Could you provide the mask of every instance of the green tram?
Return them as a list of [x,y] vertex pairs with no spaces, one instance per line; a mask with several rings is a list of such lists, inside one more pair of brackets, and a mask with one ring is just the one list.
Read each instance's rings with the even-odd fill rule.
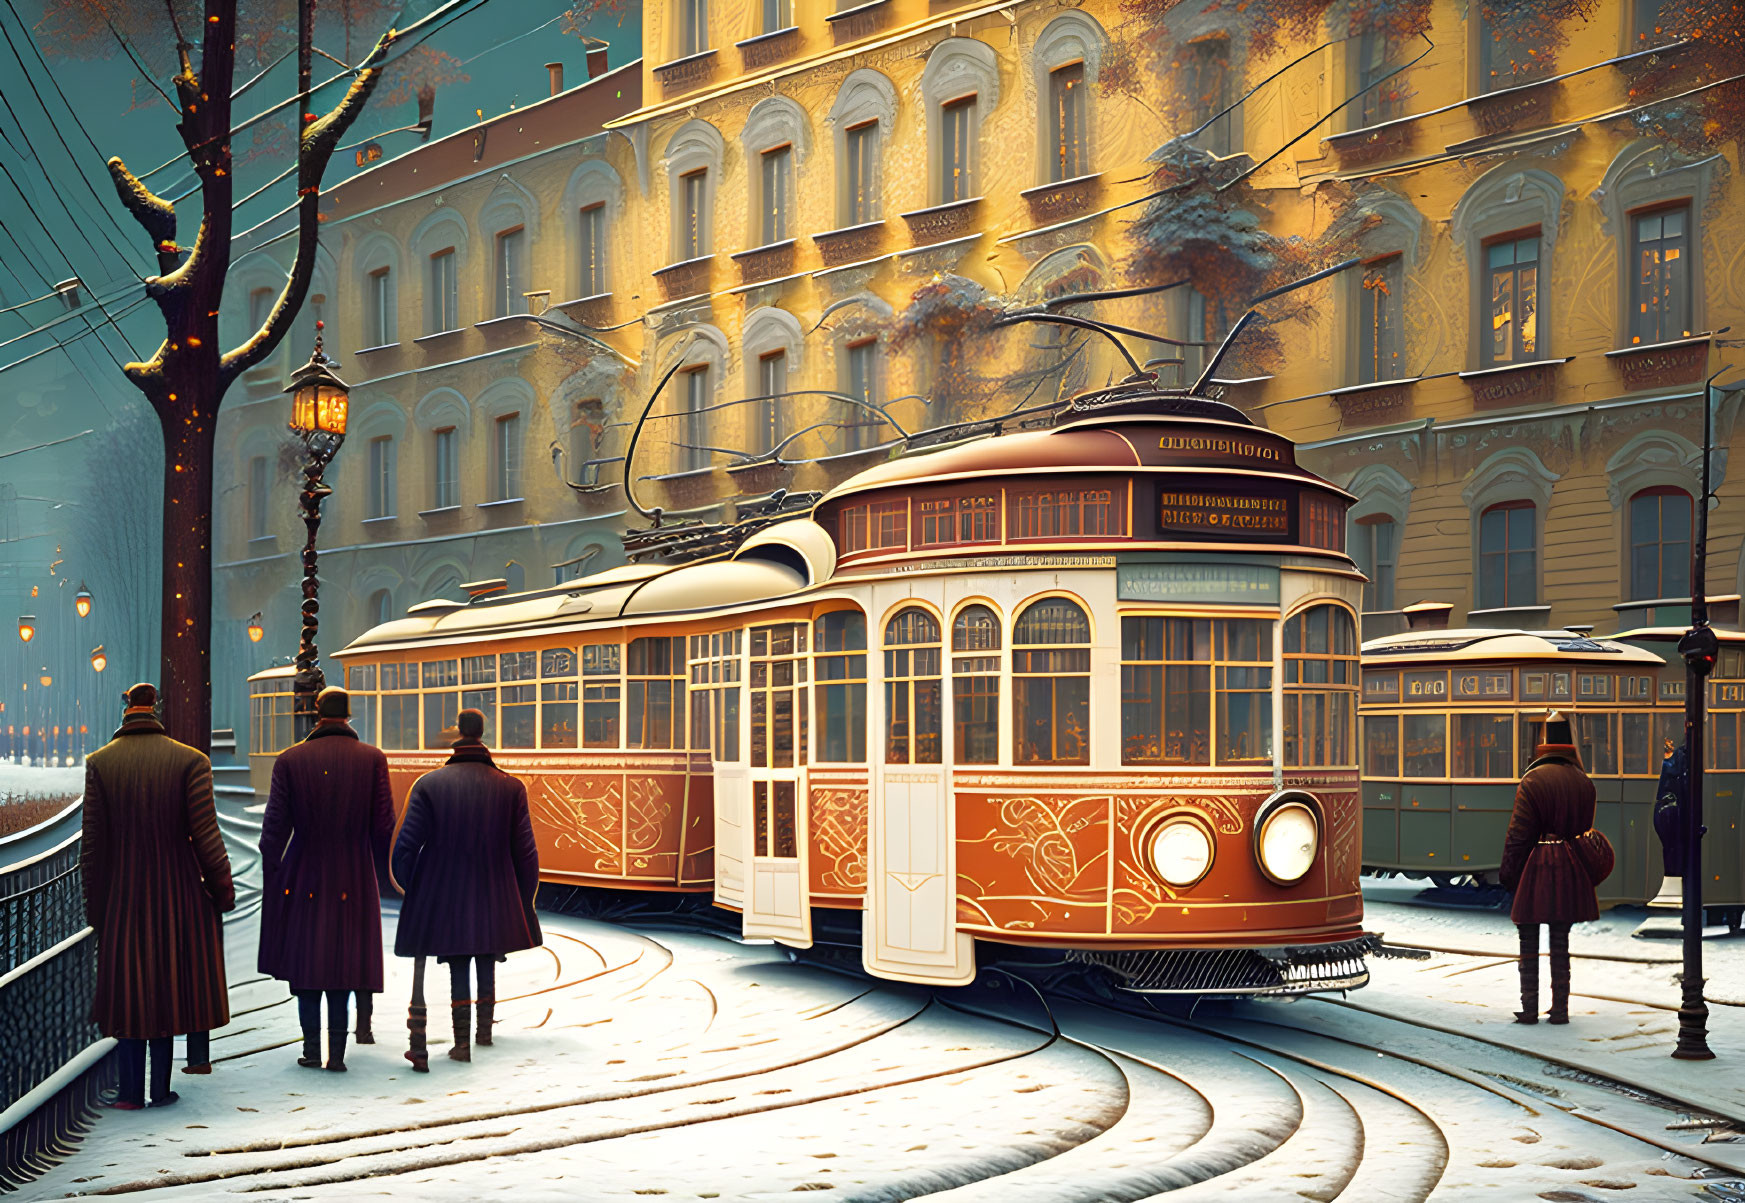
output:
[[[1663,882],[1660,847],[1651,825],[1654,796],[1666,741],[1682,740],[1683,677],[1638,639],[1595,639],[1580,631],[1413,630],[1362,644],[1363,864],[1366,872],[1427,878],[1441,886],[1496,882],[1516,785],[1542,738],[1545,715],[1552,709],[1569,714],[1587,768],[1599,792],[1596,824],[1617,850],[1617,868],[1601,889],[1602,903],[1644,902],[1658,895]],[[1726,893],[1737,900],[1739,883],[1735,807],[1724,825],[1709,819],[1711,833],[1733,826]],[[1710,789],[1711,807],[1719,791],[1736,803],[1737,791],[1730,782]],[[1733,715],[1735,737],[1728,756],[1737,757],[1737,719]],[[1710,837],[1711,852],[1729,841]]]

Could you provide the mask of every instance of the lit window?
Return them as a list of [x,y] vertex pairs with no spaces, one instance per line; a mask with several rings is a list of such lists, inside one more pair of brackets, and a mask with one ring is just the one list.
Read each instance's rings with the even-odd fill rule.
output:
[[1057,68],[1049,73],[1049,82],[1052,122],[1051,180],[1056,182],[1075,178],[1087,173],[1085,90],[1085,70],[1083,62],[1075,62]]
[[1031,604],[1018,618],[1013,635],[1013,733],[1016,764],[1088,764],[1090,759],[1090,624],[1084,610],[1065,598],[1051,598]]
[[[750,765],[755,768],[789,769],[804,766],[807,760],[808,674],[807,638],[809,623],[785,623],[751,629],[749,637],[750,665]],[[792,843],[791,830],[786,841],[779,841],[784,847]],[[773,854],[792,855],[792,851]]]
[[1403,256],[1396,254],[1366,264],[1360,287],[1359,323],[1358,383],[1371,383],[1402,378],[1405,374],[1402,359],[1403,312],[1402,307]]
[[952,653],[955,763],[963,764],[995,764],[999,758],[998,718],[1000,683],[1001,622],[993,610],[983,604],[967,605],[952,622]]
[[1395,39],[1378,30],[1366,30],[1351,42],[1353,91],[1360,91],[1361,95],[1352,106],[1355,127],[1364,128],[1396,119],[1404,114],[1405,89],[1402,82],[1403,74],[1389,75],[1404,61]]
[[1287,766],[1345,766],[1353,764],[1358,680],[1358,651],[1356,625],[1348,612],[1338,606],[1320,605],[1291,617],[1284,625],[1284,758]]
[[1124,515],[1117,510],[1115,493],[1109,489],[1019,491],[1011,497],[1009,537],[1014,540],[1065,539],[1119,535],[1124,531]]
[[673,749],[685,747],[685,645],[683,637],[661,636],[631,640],[627,655],[627,703],[626,724],[627,746],[631,748]]
[[1632,496],[1629,507],[1631,591],[1629,600],[1647,600],[1688,597],[1690,593],[1691,542],[1692,534],[1692,499],[1688,493],[1673,487],[1656,487]]
[[1691,334],[1691,290],[1689,242],[1690,205],[1684,204],[1632,216],[1632,264],[1630,311],[1630,344],[1647,345],[1686,337]]
[[887,728],[885,759],[886,764],[941,764],[941,633],[938,621],[926,611],[911,606],[895,615],[885,629],[885,713]]
[[1489,332],[1483,343],[1485,363],[1489,365],[1532,361],[1540,351],[1537,336],[1537,286],[1540,263],[1540,242],[1538,230],[1524,235],[1512,235],[1487,243],[1485,249],[1489,286]]
[[1271,710],[1273,625],[1269,620],[1247,619],[1216,620],[1181,617],[1130,617],[1122,619],[1122,763],[1194,765],[1217,763],[1254,763],[1272,756]]
[[1491,0],[1482,0],[1477,6],[1480,72],[1479,89],[1481,94],[1495,92],[1547,78],[1553,71],[1553,60],[1548,47],[1534,35],[1534,24],[1512,10]]
[[1488,507],[1479,518],[1479,609],[1536,605],[1537,598],[1536,509],[1530,501],[1511,501]]
[[578,724],[580,687],[576,678],[578,663],[576,653],[572,648],[543,648],[539,653],[539,705],[540,747],[546,749],[572,749],[578,747],[579,729]]
[[496,315],[502,317],[525,313],[528,309],[525,294],[527,289],[525,237],[525,229],[519,227],[498,234],[496,241]]

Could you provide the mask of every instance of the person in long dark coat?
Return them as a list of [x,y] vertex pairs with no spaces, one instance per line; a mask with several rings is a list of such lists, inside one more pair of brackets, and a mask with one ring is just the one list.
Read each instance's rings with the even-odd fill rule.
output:
[[1599,918],[1596,886],[1575,842],[1593,828],[1596,798],[1594,786],[1581,766],[1568,721],[1555,713],[1548,716],[1545,734],[1519,784],[1506,837],[1500,873],[1502,884],[1515,892],[1510,916],[1518,928],[1522,1010],[1516,1013],[1517,1023],[1537,1023],[1539,963],[1538,926],[1549,927],[1552,995],[1548,1023],[1567,1024],[1570,983],[1569,937],[1572,924]]
[[363,1001],[384,988],[381,911],[376,865],[386,858],[393,831],[393,812],[386,757],[379,749],[360,742],[349,722],[349,695],[341,688],[328,688],[317,699],[317,724],[306,738],[276,757],[260,843],[264,880],[258,970],[287,982],[297,998],[304,1045],[299,1065],[321,1068],[321,1000],[325,992],[328,1017],[328,1071],[344,1072],[350,995],[356,991],[360,1007],[359,1040],[370,1043]]
[[[395,955],[422,958],[430,955],[450,964],[454,1043],[448,1055],[458,1061],[470,1061],[471,1010],[470,967],[477,967],[478,1044],[490,1045],[495,996],[494,965],[509,953],[538,946],[543,942],[534,904],[538,881],[538,860],[524,784],[497,768],[482,740],[485,719],[480,710],[461,710],[456,723],[461,736],[444,766],[420,777],[411,788],[401,829],[393,845],[391,875],[405,895],[398,922]],[[413,1049],[406,1057],[424,1069],[421,1033],[415,1025]],[[421,973],[415,975],[414,1017],[423,1009]]]
[[102,1033],[120,1041],[121,1082],[113,1107],[130,1110],[143,1107],[148,1046],[151,1060],[151,1106],[167,1106],[178,1099],[168,1087],[173,1036],[188,1034],[191,1048],[229,1020],[221,915],[236,905],[231,868],[217,822],[209,757],[170,738],[154,716],[158,692],[143,682],[128,690],[123,723],[110,742],[87,757],[80,869],[88,921],[98,939],[98,972],[91,1016]]

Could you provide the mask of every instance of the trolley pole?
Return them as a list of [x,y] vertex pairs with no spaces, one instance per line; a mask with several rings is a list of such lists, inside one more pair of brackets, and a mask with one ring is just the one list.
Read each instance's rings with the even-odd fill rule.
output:
[[1691,573],[1691,627],[1677,646],[1686,663],[1686,749],[1689,789],[1683,819],[1682,914],[1683,944],[1682,1001],[1674,1059],[1703,1060],[1715,1058],[1706,1041],[1708,1011],[1704,997],[1703,957],[1702,852],[1705,761],[1706,683],[1718,655],[1718,640],[1709,624],[1705,591],[1707,516],[1711,491],[1712,388],[1715,375],[1705,382],[1700,499],[1695,507]]

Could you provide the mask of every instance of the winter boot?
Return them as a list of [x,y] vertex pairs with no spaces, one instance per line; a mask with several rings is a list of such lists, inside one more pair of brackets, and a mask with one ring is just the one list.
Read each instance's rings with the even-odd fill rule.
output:
[[1537,925],[1518,925],[1520,954],[1518,964],[1522,1005],[1522,1009],[1515,1013],[1515,1023],[1532,1026],[1538,1022],[1538,992],[1539,978],[1538,933]]
[[423,956],[415,957],[412,992],[409,1007],[407,1024],[410,1035],[410,1048],[403,1056],[412,1064],[413,1071],[421,1073],[428,1072],[427,1027],[427,1008],[425,1004],[424,983],[426,960]]
[[302,1053],[297,1062],[299,1066],[310,1068],[322,1068],[320,1033],[319,1029],[303,1028],[303,1048]]
[[1568,946],[1570,929],[1568,924],[1555,924],[1550,927],[1549,951],[1550,956],[1551,1004],[1547,1017],[1548,1024],[1563,1025],[1569,1023],[1568,1004],[1571,981],[1571,971]]
[[373,1045],[375,1041],[372,1029],[373,1007],[373,994],[361,990],[356,993],[357,1018],[355,1036],[356,1043],[360,1045]]
[[478,1022],[475,1042],[479,1045],[487,1047],[493,1045],[492,1030],[494,1018],[494,997],[481,997],[478,1001]]
[[344,1062],[348,1033],[346,1027],[329,1028],[329,1054],[325,1069],[334,1072],[346,1072],[347,1068]]
[[472,1006],[470,1002],[452,1003],[454,1042],[448,1054],[450,1059],[462,1062],[470,1062],[470,1043],[472,1016]]

